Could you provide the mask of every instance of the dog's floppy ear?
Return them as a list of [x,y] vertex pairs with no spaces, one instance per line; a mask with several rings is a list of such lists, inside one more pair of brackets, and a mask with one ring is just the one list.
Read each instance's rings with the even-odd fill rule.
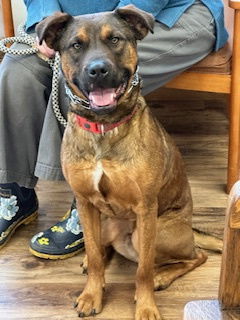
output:
[[68,14],[59,12],[57,12],[52,15],[46,18],[39,23],[37,24],[36,29],[35,28],[39,40],[39,44],[42,44],[43,39],[49,47],[57,51],[58,49],[58,40],[60,39],[63,32],[69,22],[73,20],[72,16]]
[[122,7],[115,10],[116,14],[126,21],[134,32],[137,40],[141,40],[142,39],[146,36],[149,31],[153,33],[154,22],[154,18],[151,14],[139,9],[133,5],[128,5],[123,7]]

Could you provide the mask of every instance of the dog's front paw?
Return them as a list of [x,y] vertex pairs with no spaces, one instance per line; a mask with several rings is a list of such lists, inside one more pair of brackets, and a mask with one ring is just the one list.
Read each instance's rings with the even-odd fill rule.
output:
[[91,292],[91,293],[86,290],[84,290],[82,294],[77,298],[75,305],[75,307],[80,318],[81,317],[93,316],[101,312],[102,308],[102,291],[100,292]]
[[162,320],[162,318],[156,305],[154,304],[156,303],[149,304],[145,303],[140,305],[137,304],[135,316],[135,320]]

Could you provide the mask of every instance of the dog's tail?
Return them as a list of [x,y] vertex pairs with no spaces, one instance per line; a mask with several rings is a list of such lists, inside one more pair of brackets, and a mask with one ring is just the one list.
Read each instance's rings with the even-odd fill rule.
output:
[[204,232],[202,232],[194,228],[193,229],[195,244],[195,246],[200,248],[203,249],[210,250],[214,252],[222,253],[223,245],[223,241],[220,239],[216,237],[210,235]]

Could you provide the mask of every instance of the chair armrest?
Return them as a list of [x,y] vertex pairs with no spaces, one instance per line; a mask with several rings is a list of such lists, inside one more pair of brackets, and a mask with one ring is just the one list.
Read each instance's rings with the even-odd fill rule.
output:
[[236,9],[236,10],[240,9],[240,0],[229,0],[229,7],[233,8],[231,9]]

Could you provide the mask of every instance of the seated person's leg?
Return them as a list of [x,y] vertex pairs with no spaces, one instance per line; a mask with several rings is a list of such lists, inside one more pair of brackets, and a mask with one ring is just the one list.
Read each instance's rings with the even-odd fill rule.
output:
[[[36,218],[37,214],[38,202],[34,188],[38,180],[35,172],[39,149],[40,147],[42,153],[55,155],[51,160],[52,165],[59,174],[48,178],[52,180],[63,178],[61,171],[59,152],[63,130],[50,111],[46,115],[47,104],[50,104],[49,110],[51,111],[51,104],[49,101],[51,91],[52,77],[52,71],[48,64],[35,55],[20,56],[6,55],[3,60],[0,66],[0,80],[1,86],[0,109],[0,140],[0,244],[0,248],[6,244],[17,227],[27,223]],[[49,258],[51,254],[55,255],[60,254],[59,258],[71,256],[72,252],[77,253],[77,249],[83,248],[83,234],[81,228],[78,223],[77,214],[74,203],[70,210],[61,223],[49,229],[55,236],[54,241],[54,249],[46,239],[38,242],[42,244],[48,242],[47,253],[44,257]],[[48,123],[50,122],[50,134],[46,137],[41,138],[44,123],[49,116]],[[65,237],[61,234],[60,244],[58,241],[58,232],[64,228],[66,232]],[[52,139],[54,146],[53,150],[48,148],[48,141]],[[15,49],[21,49],[26,46],[18,44],[14,45]],[[39,165],[40,169],[48,171],[47,167]]]
[[[34,190],[37,180],[34,173],[38,150],[38,145],[42,129],[43,122],[46,110],[46,102],[50,93],[51,87],[51,76],[52,72],[47,63],[39,59],[36,55],[26,56],[21,56],[5,55],[0,67],[0,158],[0,248],[6,243],[17,226],[28,222],[36,217],[36,212],[38,205],[37,199]],[[26,46],[18,44],[14,49],[21,49]]]
[[149,33],[147,37],[138,44],[140,73],[143,79],[143,94],[145,95],[162,86],[181,73],[201,60],[214,50],[215,42],[215,23],[213,17],[207,7],[203,5],[200,1],[196,1],[181,17],[171,30],[161,23],[155,22],[154,34]]
[[[79,221],[75,204],[73,201],[71,208],[60,222],[37,234],[30,240],[30,252],[36,256],[48,259],[64,259],[73,256],[83,249],[84,245],[83,240],[83,233]],[[35,169],[35,175],[41,179],[48,180],[63,180],[64,178],[61,168],[60,157],[61,142],[64,129],[63,125],[58,122],[52,108],[52,99],[49,99],[41,137],[39,147],[38,157]],[[62,78],[60,78],[59,85],[59,105],[61,109],[61,112],[65,119],[67,118],[68,100],[66,96]]]

